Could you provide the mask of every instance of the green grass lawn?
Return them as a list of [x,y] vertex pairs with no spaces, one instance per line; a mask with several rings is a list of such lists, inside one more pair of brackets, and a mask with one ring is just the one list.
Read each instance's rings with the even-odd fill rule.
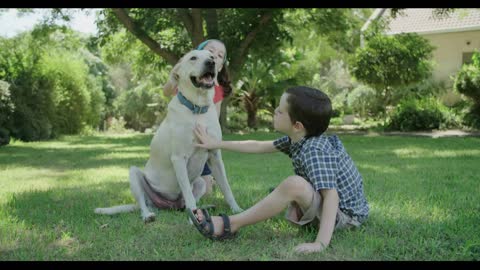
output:
[[[266,260],[480,260],[480,138],[439,138],[363,136],[341,135],[341,139],[363,176],[366,195],[371,209],[369,219],[361,229],[335,232],[328,249],[321,254],[299,255],[292,251],[297,244],[315,240],[316,231],[300,230],[284,220],[282,215],[265,222],[242,228],[237,239],[224,242],[213,242],[205,238],[188,222],[186,213],[175,211],[157,211],[157,221],[146,225],[141,220],[139,212],[108,216],[94,215],[94,208],[134,202],[128,183],[128,168],[133,165],[143,168],[148,157],[151,135],[136,135],[65,137],[57,141],[29,143],[15,142],[0,149],[0,260]],[[255,155],[222,151],[230,184],[239,205],[245,210],[266,195],[269,188],[276,185],[294,172],[288,156],[280,153]],[[200,204],[216,204],[218,209],[214,213],[231,213],[217,188],[212,195],[203,199]],[[278,134],[257,133],[245,135],[226,135],[224,139],[276,139]]]

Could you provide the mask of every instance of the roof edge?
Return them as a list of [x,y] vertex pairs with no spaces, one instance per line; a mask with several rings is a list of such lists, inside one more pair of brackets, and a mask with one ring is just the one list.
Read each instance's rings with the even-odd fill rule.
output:
[[360,31],[363,32],[366,30],[371,23],[379,18],[383,15],[387,8],[377,8],[371,15],[367,20],[363,26],[362,27]]
[[386,35],[393,35],[403,33],[415,33],[423,35],[434,34],[446,33],[459,32],[464,32],[471,31],[480,30],[480,25],[476,25],[478,26],[472,26],[455,28],[447,29],[442,29],[426,31],[419,31],[399,32],[387,32]]

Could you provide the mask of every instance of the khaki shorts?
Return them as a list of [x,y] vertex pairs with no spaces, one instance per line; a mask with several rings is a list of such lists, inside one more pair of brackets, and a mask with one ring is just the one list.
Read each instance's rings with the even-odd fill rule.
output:
[[[313,195],[312,201],[308,209],[302,209],[297,203],[293,202],[288,206],[285,216],[286,219],[295,224],[301,226],[306,224],[311,223],[316,226],[318,226],[321,219],[322,203],[321,196],[318,192],[314,192],[314,197]],[[335,229],[346,229],[354,227],[359,227],[361,223],[356,216],[352,217],[338,209],[337,211],[336,218]]]

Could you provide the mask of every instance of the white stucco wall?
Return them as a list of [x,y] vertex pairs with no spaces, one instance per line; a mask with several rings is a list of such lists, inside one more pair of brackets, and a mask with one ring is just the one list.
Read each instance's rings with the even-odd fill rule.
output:
[[[480,30],[475,31],[432,34],[419,34],[430,41],[431,44],[437,47],[433,53],[433,60],[435,61],[436,65],[434,69],[433,78],[438,81],[447,81],[449,86],[453,83],[450,79],[450,75],[455,75],[462,66],[462,54],[465,52],[472,52],[475,48],[480,50]],[[466,44],[470,41],[470,45]]]

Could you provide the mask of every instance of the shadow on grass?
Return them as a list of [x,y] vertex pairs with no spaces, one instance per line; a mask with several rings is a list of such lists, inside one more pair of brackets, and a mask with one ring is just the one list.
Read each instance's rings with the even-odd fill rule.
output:
[[[90,260],[97,258],[105,259],[115,253],[117,248],[130,248],[133,240],[136,245],[146,244],[151,247],[158,237],[147,239],[143,236],[144,233],[153,234],[152,228],[163,229],[159,232],[170,231],[180,233],[176,228],[180,222],[184,225],[184,229],[188,228],[186,213],[172,210],[155,210],[158,220],[151,224],[144,224],[141,219],[139,210],[129,213],[123,213],[111,216],[94,214],[94,209],[98,207],[110,207],[115,205],[136,203],[130,192],[129,183],[108,183],[69,188],[56,188],[45,191],[27,191],[14,194],[0,210],[1,219],[5,218],[7,226],[11,226],[11,233],[16,235],[15,244],[9,248],[0,248],[0,259],[11,260],[23,259],[44,260],[77,260],[87,256],[85,259]],[[191,234],[194,235],[195,231],[190,229]],[[142,258],[139,253],[137,258]]]
[[[110,183],[68,188],[55,188],[45,191],[28,191],[15,193],[0,210],[0,218],[5,220],[8,227],[3,227],[13,235],[15,244],[0,249],[0,260],[145,260],[215,260],[215,253],[221,252],[223,244],[235,246],[235,242],[215,243],[206,240],[188,222],[185,211],[163,210],[154,210],[158,218],[154,223],[144,224],[138,211],[110,216],[94,214],[94,208],[134,203],[134,199],[127,183]],[[221,193],[217,191],[210,196],[203,198],[199,205],[215,203],[217,208],[212,214],[224,213],[232,214]],[[265,194],[255,194],[264,190],[249,192],[249,196],[262,196]],[[213,246],[214,254],[209,248]],[[265,234],[272,236],[274,232]]]
[[71,145],[85,144],[90,145],[113,144],[119,147],[128,147],[137,145],[145,146],[149,146],[150,142],[154,135],[148,134],[127,134],[123,135],[114,135],[110,136],[106,135],[100,136],[66,136],[59,140],[67,143]]
[[[149,152],[150,136],[142,135],[137,135],[130,137],[123,138],[109,137],[81,137],[67,138],[60,143],[66,143],[64,147],[53,147],[24,144],[25,145],[9,145],[1,149],[0,154],[0,165],[8,167],[15,166],[31,167],[53,169],[62,171],[72,169],[83,169],[113,166],[128,167],[132,165],[139,165],[143,167],[148,158]],[[103,155],[109,155],[111,154],[131,156],[133,154],[144,155],[146,158],[138,157],[112,157],[102,158]],[[102,144],[107,144],[107,147],[101,147]],[[99,144],[99,148],[94,146]]]

